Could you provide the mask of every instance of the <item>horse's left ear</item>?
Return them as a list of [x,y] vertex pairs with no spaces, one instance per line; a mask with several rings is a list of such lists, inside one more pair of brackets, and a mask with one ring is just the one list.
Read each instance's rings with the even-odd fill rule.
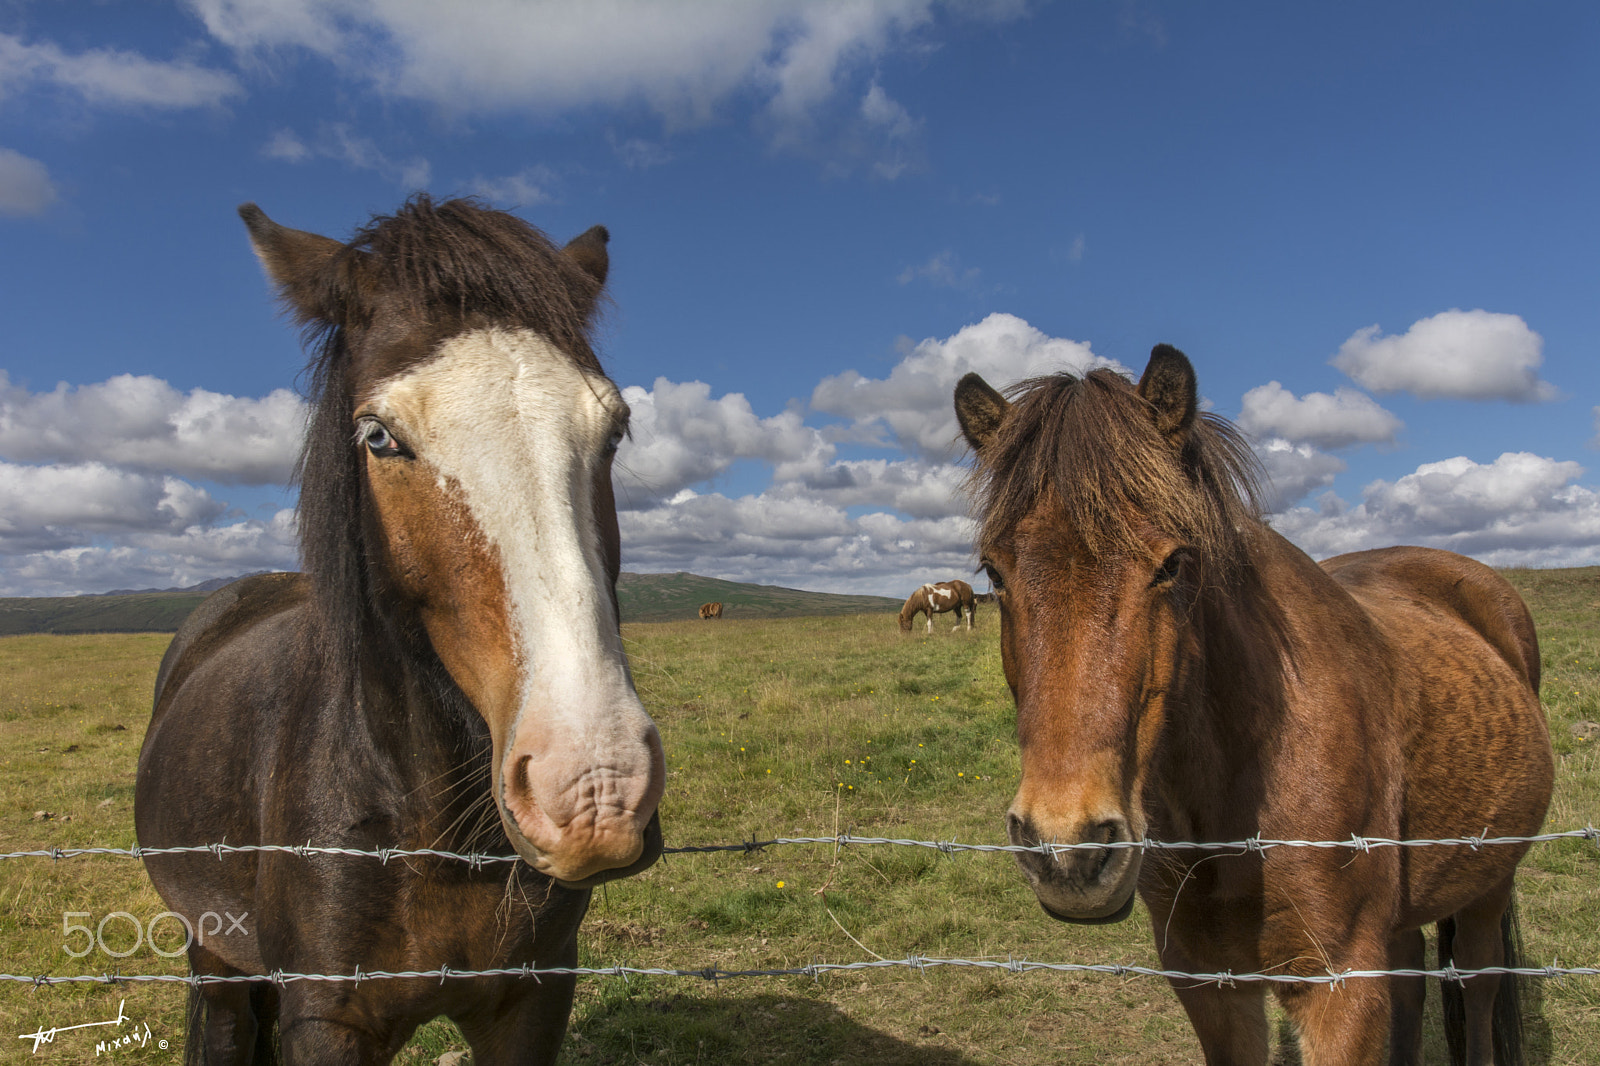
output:
[[603,226],[597,224],[569,242],[563,250],[594,282],[593,292],[584,300],[580,300],[585,318],[591,313],[598,295],[606,280],[609,268],[609,259],[607,248],[610,232]]
[[1179,350],[1169,345],[1161,344],[1153,348],[1150,359],[1138,385],[1138,393],[1154,407],[1156,428],[1171,442],[1181,446],[1193,425],[1197,412],[1197,385],[1195,372],[1188,358]]
[[1011,405],[1006,399],[975,372],[969,372],[960,379],[954,392],[955,411],[964,436],[971,447],[980,457],[995,435]]

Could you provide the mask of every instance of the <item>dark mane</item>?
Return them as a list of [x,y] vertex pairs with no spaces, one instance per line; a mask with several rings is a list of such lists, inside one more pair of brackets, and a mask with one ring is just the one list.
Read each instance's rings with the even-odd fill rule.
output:
[[979,543],[1015,525],[1043,499],[1058,509],[1095,554],[1141,551],[1138,524],[1150,524],[1163,533],[1192,545],[1226,573],[1236,571],[1244,550],[1239,530],[1260,520],[1258,464],[1242,435],[1225,419],[1204,412],[1197,417],[1181,454],[1158,432],[1150,405],[1123,376],[1101,368],[1082,378],[1062,374],[1026,380],[1009,389],[1012,407],[969,479],[980,523]]
[[[330,256],[305,283],[313,295],[300,304],[324,309],[317,318],[302,317],[308,332],[308,398],[313,408],[297,471],[300,496],[297,512],[303,568],[311,580],[317,618],[317,644],[325,661],[353,678],[357,657],[384,613],[372,609],[381,592],[372,582],[372,546],[366,543],[360,454],[353,442],[353,416],[358,372],[380,377],[405,369],[405,363],[378,368],[352,366],[351,339],[383,314],[403,316],[414,324],[426,341],[414,358],[465,327],[494,325],[530,329],[547,337],[583,369],[602,371],[589,340],[590,316],[602,286],[533,225],[465,198],[437,202],[419,193],[391,216],[377,216]],[[419,632],[392,632],[401,647],[424,648]]]

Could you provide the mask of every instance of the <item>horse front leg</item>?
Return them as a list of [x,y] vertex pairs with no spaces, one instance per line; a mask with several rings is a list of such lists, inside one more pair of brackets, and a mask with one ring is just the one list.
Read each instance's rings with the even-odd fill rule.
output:
[[[1411,1066],[1422,1061],[1423,1018],[1426,996],[1426,979],[1421,977],[1392,977],[1390,981],[1391,1013],[1390,1066]],[[1425,938],[1420,928],[1395,934],[1391,941],[1389,957],[1391,969],[1423,969],[1425,961]]]
[[1231,987],[1181,985],[1174,981],[1174,989],[1191,1022],[1204,1054],[1206,1066],[1264,1066],[1268,1061],[1270,1032],[1265,1009],[1265,991],[1259,984],[1244,984]]
[[[545,977],[538,984],[527,987],[524,994],[484,1020],[456,1020],[472,1049],[472,1062],[477,1066],[511,1066],[517,1064],[544,1066],[555,1063],[567,1029],[576,985],[576,976]],[[575,953],[570,961],[563,960],[553,965],[575,966]]]

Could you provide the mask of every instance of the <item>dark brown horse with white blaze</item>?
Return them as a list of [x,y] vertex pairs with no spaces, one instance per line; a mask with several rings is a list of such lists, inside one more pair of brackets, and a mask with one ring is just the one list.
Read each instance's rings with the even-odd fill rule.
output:
[[927,632],[931,634],[934,614],[956,611],[957,620],[954,629],[964,624],[969,631],[973,628],[975,613],[975,596],[969,584],[959,579],[922,585],[907,599],[899,615],[899,627],[904,632],[909,632],[918,613],[926,614]]
[[[303,574],[247,578],[210,597],[180,630],[160,666],[153,719],[140,758],[136,800],[137,839],[147,848],[220,842],[495,852],[525,861],[476,869],[463,861],[256,854],[232,857],[149,856],[146,868],[167,905],[197,926],[205,913],[247,916],[241,931],[194,942],[188,956],[196,974],[328,973],[575,965],[577,931],[594,885],[647,868],[659,855],[664,760],[658,733],[636,695],[620,641],[615,591],[620,551],[609,469],[630,412],[589,347],[588,330],[608,268],[607,233],[597,226],[560,249],[523,221],[470,203],[416,198],[391,217],[376,219],[348,244],[276,225],[252,204],[240,208],[255,250],[291,312],[320,339],[310,362],[314,405],[300,467]],[[549,978],[206,984],[192,998],[189,1058],[220,1065],[281,1056],[289,1062],[387,1063],[419,1024],[442,1013],[458,1023],[479,1063],[553,1062],[566,1027],[575,981]]]
[[[1016,702],[1023,780],[1005,820],[1015,845],[1172,841],[1527,836],[1539,831],[1552,789],[1552,753],[1538,694],[1540,660],[1531,618],[1517,594],[1489,568],[1447,552],[1402,547],[1342,556],[1319,565],[1261,522],[1253,502],[1255,463],[1244,441],[1226,421],[1198,412],[1194,370],[1181,352],[1158,346],[1137,386],[1109,370],[1023,382],[1009,400],[970,374],[955,389],[956,414],[978,460],[974,474],[981,560],[999,595],[1003,668]],[[1068,922],[1116,921],[1128,915],[1136,889],[1149,908],[1163,965],[1176,971],[1309,975],[1422,966],[1425,923],[1440,923],[1443,949],[1461,970],[1502,965],[1519,845],[1356,850],[1293,848],[1217,853],[1097,849],[1021,853],[1020,864],[1046,912]],[[1424,988],[1421,978],[1360,978],[1337,984],[1275,984],[1308,1066],[1417,1061]],[[1210,985],[1173,981],[1210,1063],[1266,1063],[1269,1042],[1262,984]],[[1464,1030],[1454,1042],[1474,1066],[1514,1053],[1516,1004],[1507,980],[1481,975],[1463,983]]]

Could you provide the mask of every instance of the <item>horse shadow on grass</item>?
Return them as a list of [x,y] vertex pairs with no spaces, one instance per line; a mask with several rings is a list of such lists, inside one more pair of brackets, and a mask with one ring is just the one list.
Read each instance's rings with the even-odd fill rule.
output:
[[683,995],[658,996],[621,994],[579,1009],[562,1050],[559,1066],[606,1066],[626,1064],[773,1063],[818,1066],[866,1064],[873,1066],[977,1066],[978,1061],[944,1045],[935,1020],[924,1024],[925,1041],[905,1040],[861,1024],[833,1003],[811,999],[803,994],[699,997]]

